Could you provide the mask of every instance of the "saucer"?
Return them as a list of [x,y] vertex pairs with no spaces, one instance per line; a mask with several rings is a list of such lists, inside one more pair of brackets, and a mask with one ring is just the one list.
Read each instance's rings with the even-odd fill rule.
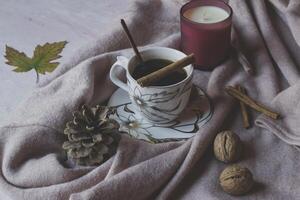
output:
[[206,94],[202,90],[202,89],[196,86],[193,86],[190,97],[188,105],[180,115],[177,119],[167,124],[156,124],[150,123],[134,112],[133,106],[130,100],[128,93],[120,88],[114,92],[109,101],[108,106],[113,108],[114,111],[110,118],[112,118],[119,122],[120,126],[120,130],[126,132],[131,136],[135,138],[145,140],[152,143],[158,143],[163,142],[184,140],[194,136],[196,132],[210,120],[213,114],[213,107],[211,102]]

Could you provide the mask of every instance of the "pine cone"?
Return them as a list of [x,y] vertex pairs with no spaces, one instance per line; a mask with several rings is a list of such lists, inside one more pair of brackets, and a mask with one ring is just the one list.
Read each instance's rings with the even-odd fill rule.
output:
[[75,111],[73,114],[73,120],[68,122],[67,123],[64,132],[68,137],[68,141],[63,143],[63,147],[67,152],[68,158],[74,161],[78,165],[90,166],[97,165],[101,164],[114,154],[117,145],[119,124],[114,120],[108,118],[110,110],[106,107],[98,106],[91,108],[83,105],[80,111]]

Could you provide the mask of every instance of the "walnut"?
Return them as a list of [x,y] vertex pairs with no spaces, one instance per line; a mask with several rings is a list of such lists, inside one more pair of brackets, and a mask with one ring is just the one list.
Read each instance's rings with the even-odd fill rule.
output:
[[217,159],[226,163],[233,162],[238,160],[241,154],[242,148],[242,143],[239,137],[234,132],[230,131],[224,131],[222,132],[218,133],[214,141],[214,154]]
[[219,179],[220,184],[223,190],[227,193],[233,195],[241,195],[245,194],[250,191],[254,184],[253,178],[252,177],[252,173],[247,168],[236,165],[232,165],[224,169],[221,173]]

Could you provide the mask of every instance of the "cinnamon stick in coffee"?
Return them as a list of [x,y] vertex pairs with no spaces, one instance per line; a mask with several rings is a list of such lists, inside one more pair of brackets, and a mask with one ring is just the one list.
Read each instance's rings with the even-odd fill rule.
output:
[[281,116],[279,114],[267,108],[263,105],[257,102],[245,94],[241,93],[240,91],[235,88],[231,86],[227,86],[226,88],[226,92],[230,95],[242,102],[246,104],[248,106],[254,109],[259,112],[260,112],[269,117],[273,119],[277,119]]
[[150,86],[151,84],[156,82],[166,77],[171,73],[177,70],[181,69],[186,66],[195,62],[194,54],[191,54],[165,67],[147,75],[142,77],[137,80],[138,84],[142,86],[143,87]]
[[139,52],[136,45],[130,32],[128,28],[124,19],[121,19],[121,24],[126,34],[128,39],[129,39],[131,45],[140,63],[144,62],[143,61],[143,60],[140,53]]

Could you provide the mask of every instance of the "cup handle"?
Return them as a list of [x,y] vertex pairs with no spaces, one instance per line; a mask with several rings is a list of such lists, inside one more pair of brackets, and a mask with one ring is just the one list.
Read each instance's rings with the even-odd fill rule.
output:
[[122,56],[117,56],[117,60],[112,66],[110,70],[110,78],[113,83],[124,90],[128,92],[128,85],[121,80],[119,80],[121,79],[117,76],[121,73],[117,71],[117,68],[120,67],[125,68],[123,69],[127,70],[127,65],[129,60],[126,57]]

